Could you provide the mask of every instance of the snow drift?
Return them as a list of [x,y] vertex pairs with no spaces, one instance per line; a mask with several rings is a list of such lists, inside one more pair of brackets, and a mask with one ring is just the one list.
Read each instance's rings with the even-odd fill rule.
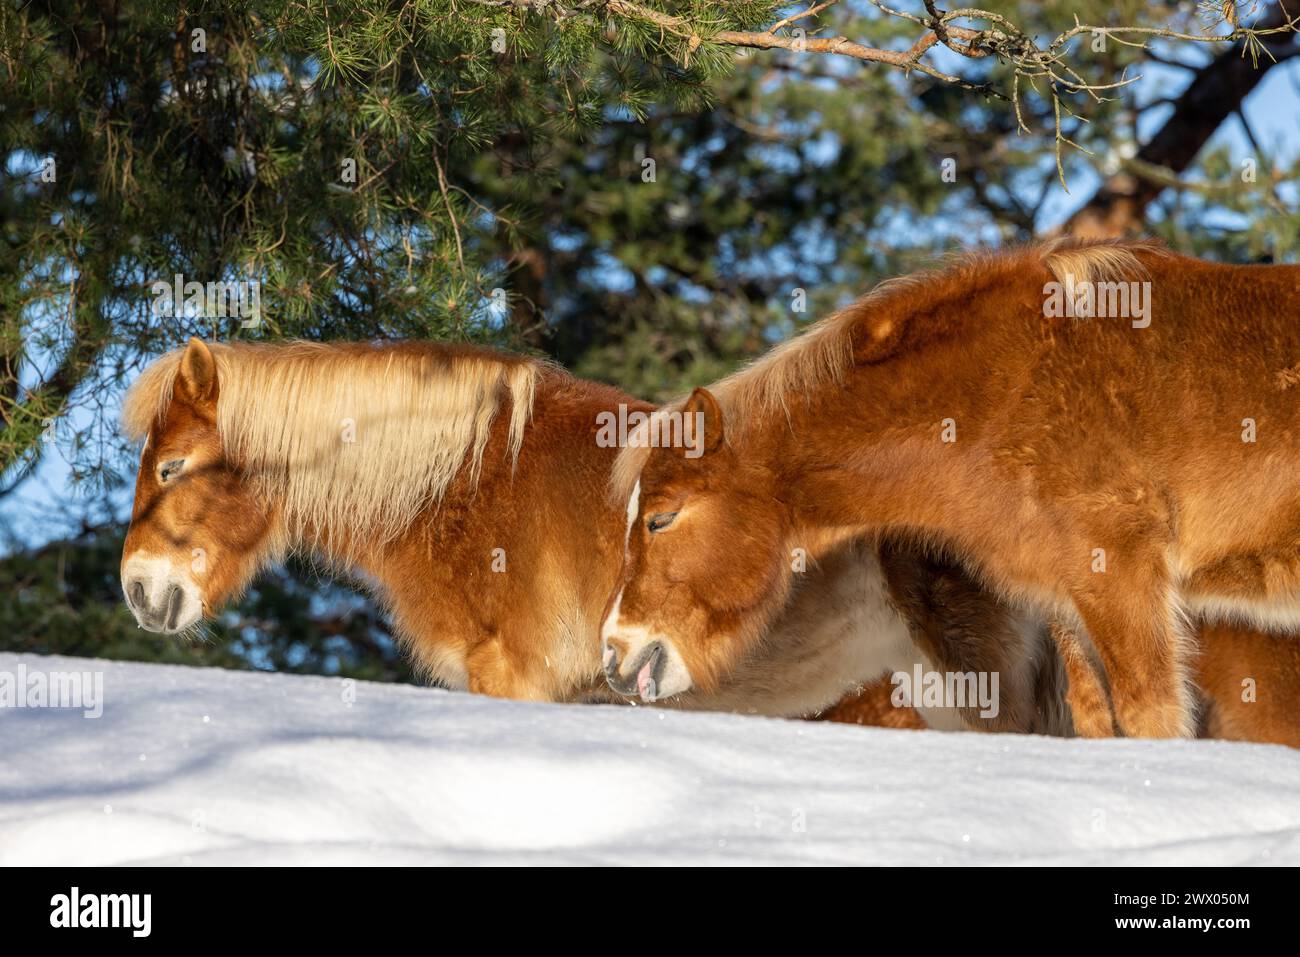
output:
[[526,704],[420,688],[293,676],[0,654],[0,672],[102,671],[103,716],[87,719],[79,709],[0,708],[0,865],[479,863],[663,864],[712,863],[1008,864],[1015,863],[1217,864],[1300,864],[1300,753],[1282,747],[1214,742],[1070,741],[1033,737],[898,731],[637,708]]

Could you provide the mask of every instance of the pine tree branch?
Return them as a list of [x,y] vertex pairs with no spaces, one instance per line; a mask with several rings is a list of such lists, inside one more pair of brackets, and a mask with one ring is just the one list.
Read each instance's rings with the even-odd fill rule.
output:
[[[479,5],[527,10],[560,20],[602,12],[606,17],[650,23],[683,43],[679,58],[685,67],[702,44],[845,57],[921,74],[947,84],[1013,102],[1021,130],[1026,130],[1020,103],[1022,84],[1027,83],[1036,91],[1043,82],[1053,115],[1054,148],[1060,182],[1065,186],[1063,150],[1080,147],[1063,133],[1062,117],[1078,117],[1063,101],[1065,96],[1083,95],[1100,104],[1113,92],[1141,78],[1125,76],[1114,82],[1088,82],[1066,58],[1073,41],[1085,36],[1101,37],[1144,50],[1153,39],[1212,45],[1238,44],[1256,67],[1261,53],[1271,56],[1271,48],[1300,30],[1300,18],[1283,13],[1279,4],[1253,26],[1244,26],[1234,3],[1225,3],[1202,35],[1161,27],[1091,25],[1078,22],[1043,46],[1033,34],[998,12],[972,7],[942,11],[934,0],[924,0],[925,14],[913,14],[890,7],[882,0],[870,0],[883,15],[915,24],[923,31],[907,51],[871,47],[842,36],[811,38],[801,26],[797,34],[779,33],[798,20],[814,20],[835,2],[814,2],[802,13],[782,19],[764,30],[721,30],[629,0],[582,0],[567,6],[557,0],[471,0]],[[937,45],[970,60],[992,57],[1013,68],[1010,90],[941,70],[922,58]],[[1211,32],[1222,27],[1231,28],[1225,33]]]
[[49,423],[65,414],[73,394],[87,378],[104,346],[103,325],[98,296],[88,295],[79,275],[69,288],[68,321],[71,340],[55,369],[23,397],[6,402],[0,420],[0,476],[18,467],[12,483],[0,489],[0,498],[12,492],[30,472],[35,463]]
[[1248,50],[1245,43],[1226,51],[1199,70],[1183,92],[1174,101],[1174,111],[1153,137],[1141,148],[1123,171],[1110,178],[1062,227],[1062,231],[1087,238],[1114,238],[1143,231],[1146,208],[1189,167],[1207,141],[1262,80],[1268,70],[1300,53],[1300,45],[1295,44],[1295,21],[1279,3],[1272,6],[1259,22],[1267,29],[1264,49],[1269,55],[1257,67],[1244,57]]

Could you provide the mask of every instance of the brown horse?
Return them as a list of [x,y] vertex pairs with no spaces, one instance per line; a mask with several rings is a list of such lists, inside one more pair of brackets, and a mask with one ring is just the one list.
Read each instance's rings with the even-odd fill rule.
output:
[[624,579],[602,629],[613,682],[648,676],[663,695],[713,687],[747,653],[790,591],[792,549],[816,555],[847,537],[882,531],[953,549],[992,590],[1023,606],[1038,607],[1093,643],[1106,672],[1120,729],[1131,736],[1185,736],[1193,730],[1183,620],[1187,610],[1291,627],[1300,617],[1300,322],[1300,266],[1215,266],[1147,244],[1054,245],[1002,255],[973,257],[946,271],[892,281],[746,369],[667,412],[701,421],[705,454],[691,458],[672,448],[627,447],[616,466],[615,497],[631,503]]
[[[484,349],[433,344],[212,344],[195,341],[149,366],[127,395],[123,418],[129,434],[145,440],[122,564],[123,593],[143,628],[181,633],[239,593],[262,566],[298,548],[360,577],[390,609],[397,632],[425,673],[447,686],[506,697],[561,701],[607,696],[599,654],[599,622],[618,577],[627,522],[624,504],[611,504],[605,494],[618,447],[600,439],[601,415],[651,411],[652,407],[538,361]],[[1003,706],[987,727],[1065,732],[1069,722],[1047,727],[1036,713],[1040,663],[1019,649],[1029,628],[995,599],[971,597],[958,612],[917,628],[906,624],[887,595],[889,587],[909,588],[909,571],[899,562],[888,584],[874,548],[848,543],[808,571],[759,653],[738,664],[730,681],[673,705],[792,716],[816,713],[885,672],[942,660],[942,630],[969,632],[988,646],[980,667],[1004,671]],[[932,710],[931,720],[948,727],[955,715]],[[928,651],[913,641],[927,627],[933,635]]]

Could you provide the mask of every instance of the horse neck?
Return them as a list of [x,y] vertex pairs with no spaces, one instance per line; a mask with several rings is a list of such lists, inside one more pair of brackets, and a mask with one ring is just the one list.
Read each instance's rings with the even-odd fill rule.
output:
[[[833,542],[846,535],[869,533],[893,527],[936,527],[952,517],[951,510],[965,508],[976,480],[972,452],[979,447],[970,419],[981,409],[957,403],[981,372],[978,359],[940,373],[938,361],[923,352],[883,362],[857,363],[840,379],[826,381],[787,402],[787,408],[769,411],[748,425],[741,438],[742,455],[776,475],[778,494],[791,505],[796,532],[805,538],[820,535]],[[955,429],[956,441],[945,441],[945,429]]]

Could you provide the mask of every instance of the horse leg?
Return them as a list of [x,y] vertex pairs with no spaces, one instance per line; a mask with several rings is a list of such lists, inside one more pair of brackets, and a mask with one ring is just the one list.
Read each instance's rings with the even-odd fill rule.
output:
[[887,674],[849,693],[838,702],[810,719],[829,722],[902,729],[920,730],[929,727],[914,708],[895,706],[892,701],[893,685]]
[[1196,678],[1206,700],[1207,738],[1285,744],[1300,749],[1300,637],[1228,624],[1207,622],[1202,625],[1200,649],[1194,663]]
[[1183,639],[1178,632],[1179,610],[1171,580],[1155,555],[1142,560],[1117,556],[1116,563],[1127,571],[1098,574],[1086,589],[1081,588],[1071,596],[1108,674],[1119,731],[1128,737],[1190,737],[1194,731],[1192,699],[1184,675]]
[[1076,734],[1084,738],[1107,738],[1115,736],[1114,722],[1108,696],[1097,672],[1093,666],[1078,635],[1059,621],[1053,621],[1048,625],[1051,636],[1064,665],[1067,683],[1065,696]]

